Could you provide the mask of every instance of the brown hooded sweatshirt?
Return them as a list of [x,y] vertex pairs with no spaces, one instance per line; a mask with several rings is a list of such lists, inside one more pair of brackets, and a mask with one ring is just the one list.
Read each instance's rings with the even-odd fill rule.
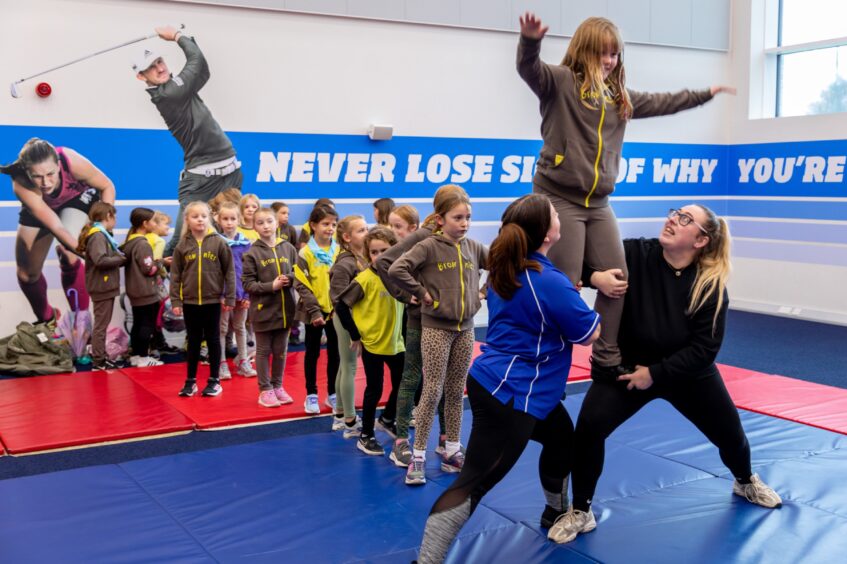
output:
[[[395,261],[389,269],[389,274],[397,287],[416,296],[421,302],[422,326],[454,331],[473,329],[473,317],[481,305],[479,295],[479,270],[486,268],[488,248],[477,241],[465,238],[456,243],[437,233],[417,244]],[[423,304],[423,297],[428,292],[434,301],[432,305]]]
[[[244,289],[250,294],[250,306],[249,317],[254,330],[260,332],[290,328],[294,321],[295,307],[295,298],[293,286],[294,278],[294,266],[297,260],[297,251],[291,243],[279,240],[273,248],[259,238],[242,258],[242,282]],[[278,290],[273,290],[273,282],[280,274],[289,277],[290,284]]]
[[197,241],[189,230],[175,247],[171,269],[171,285],[170,294],[173,307],[180,307],[184,304],[200,305],[220,303],[226,288],[225,304],[231,307],[235,307],[235,273],[231,250],[225,240],[211,228],[201,241]]

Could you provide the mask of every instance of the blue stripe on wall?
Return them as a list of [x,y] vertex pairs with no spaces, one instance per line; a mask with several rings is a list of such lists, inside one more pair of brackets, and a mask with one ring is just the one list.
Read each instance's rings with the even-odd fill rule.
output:
[[[811,224],[784,222],[733,222],[737,237],[830,244],[847,242],[847,191],[844,179],[847,141],[728,145],[625,143],[613,205],[625,236],[654,235],[668,209],[701,198],[719,214],[740,218],[808,220]],[[476,201],[472,210],[476,221],[498,221],[506,202],[479,202],[479,198],[514,198],[530,191],[532,170],[541,142],[529,140],[398,137],[386,142],[373,142],[363,135],[338,135],[230,132],[243,167],[245,192],[256,192],[267,204],[275,200],[311,200],[320,197],[364,200],[360,203],[339,203],[340,215],[358,213],[372,220],[371,200],[379,197],[430,198],[437,186],[453,181],[462,184]],[[22,126],[0,126],[0,161],[11,162],[27,138],[38,136],[75,149],[89,158],[116,182],[119,200],[174,200],[181,164],[181,148],[165,130]],[[764,259],[785,260],[794,255],[825,264],[834,264],[841,260],[838,252],[814,251],[785,252],[781,246],[747,242],[736,247],[736,253],[750,253]],[[0,207],[0,231],[14,231],[17,226],[17,207]],[[291,204],[291,223],[303,224],[311,206],[307,204]],[[0,261],[13,261],[12,237],[3,237],[10,243],[0,243]],[[0,182],[0,201],[14,200],[8,180]],[[126,227],[129,209],[120,207],[118,227]],[[497,231],[486,226],[478,239],[489,240]],[[431,209],[430,204],[416,204],[423,218]],[[161,205],[160,209],[175,215],[176,205]],[[806,202],[758,198],[801,198]],[[828,197],[830,201],[807,201]],[[335,174],[335,182],[326,177]]]

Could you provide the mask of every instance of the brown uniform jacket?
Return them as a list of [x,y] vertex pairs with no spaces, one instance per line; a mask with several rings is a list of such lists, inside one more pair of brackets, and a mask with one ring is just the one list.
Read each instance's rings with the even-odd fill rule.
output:
[[[517,54],[517,70],[521,77],[539,98],[543,144],[532,183],[544,191],[581,206],[594,208],[608,206],[608,196],[614,191],[627,121],[620,118],[612,96],[606,92],[603,102],[596,102],[587,107],[579,91],[579,82],[570,68],[563,65],[548,65],[539,59],[541,41],[520,36]],[[668,115],[703,104],[713,97],[710,90],[685,90],[675,93],[643,93],[627,89],[633,106],[632,119]],[[587,93],[585,97],[594,100],[600,98]]]
[[[389,270],[389,274],[399,288],[416,296],[421,302],[422,326],[447,330],[460,331],[473,328],[473,317],[481,306],[479,294],[479,271],[486,268],[488,248],[479,242],[467,238],[455,243],[438,233],[418,243],[393,263]],[[423,304],[423,297],[428,292],[434,301],[432,305]]]
[[144,235],[134,234],[129,237],[128,241],[124,244],[123,249],[126,256],[125,275],[125,283],[126,293],[130,300],[132,306],[138,307],[155,303],[159,301],[157,289],[157,276],[160,265],[154,260],[152,248]]
[[226,290],[225,300],[226,306],[235,307],[235,272],[231,251],[225,240],[215,230],[210,230],[199,243],[189,230],[174,249],[171,271],[171,282],[170,295],[173,307],[180,307],[184,304],[200,305],[220,303]]
[[97,231],[89,234],[86,241],[85,256],[86,288],[93,302],[115,298],[120,292],[120,267],[126,263],[126,257],[111,245],[106,235],[101,232]]
[[367,267],[367,263],[364,259],[358,258],[350,251],[343,250],[339,254],[329,272],[330,282],[330,288],[329,290],[331,302],[336,305],[341,295],[355,278],[357,274]]
[[[250,298],[250,306],[249,317],[254,330],[258,332],[290,328],[294,322],[295,306],[295,296],[293,288],[294,276],[293,270],[297,259],[297,251],[291,243],[281,240],[272,248],[261,240],[256,241],[242,258],[242,283]],[[273,290],[273,282],[280,275],[288,276],[290,284],[278,290]]]
[[419,228],[381,254],[376,261],[376,271],[386,288],[396,300],[406,304],[407,327],[421,330],[421,305],[409,302],[412,295],[398,287],[393,277],[389,275],[389,269],[397,259],[421,241],[432,235],[434,227],[430,225],[424,225]]

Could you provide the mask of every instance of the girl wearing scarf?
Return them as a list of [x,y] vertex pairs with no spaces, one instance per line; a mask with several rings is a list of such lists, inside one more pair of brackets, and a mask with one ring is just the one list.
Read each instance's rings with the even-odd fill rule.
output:
[[107,329],[112,317],[114,302],[120,291],[120,267],[125,264],[126,258],[120,251],[112,233],[116,223],[116,209],[111,203],[95,202],[89,211],[89,221],[80,232],[77,252],[85,258],[86,288],[94,305],[94,326],[91,339],[94,370],[114,369],[118,367],[106,357],[106,341]]
[[338,219],[337,211],[328,206],[316,206],[311,212],[308,224],[311,234],[307,244],[300,249],[295,270],[295,287],[300,297],[297,307],[296,320],[306,324],[306,338],[305,371],[307,396],[304,405],[305,412],[311,415],[320,413],[317,385],[317,363],[320,353],[322,331],[326,331],[327,373],[327,397],[323,404],[335,411],[335,383],[340,361],[336,333],[331,319],[332,307],[329,291],[329,271],[339,251],[339,247],[334,237]]

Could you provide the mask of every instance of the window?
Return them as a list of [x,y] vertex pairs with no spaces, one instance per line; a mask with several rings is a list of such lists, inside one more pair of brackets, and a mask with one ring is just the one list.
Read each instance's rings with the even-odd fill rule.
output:
[[776,116],[795,116],[841,112],[847,112],[847,27],[847,3],[843,0],[779,0],[779,16],[778,47],[766,50],[768,54],[776,56]]

